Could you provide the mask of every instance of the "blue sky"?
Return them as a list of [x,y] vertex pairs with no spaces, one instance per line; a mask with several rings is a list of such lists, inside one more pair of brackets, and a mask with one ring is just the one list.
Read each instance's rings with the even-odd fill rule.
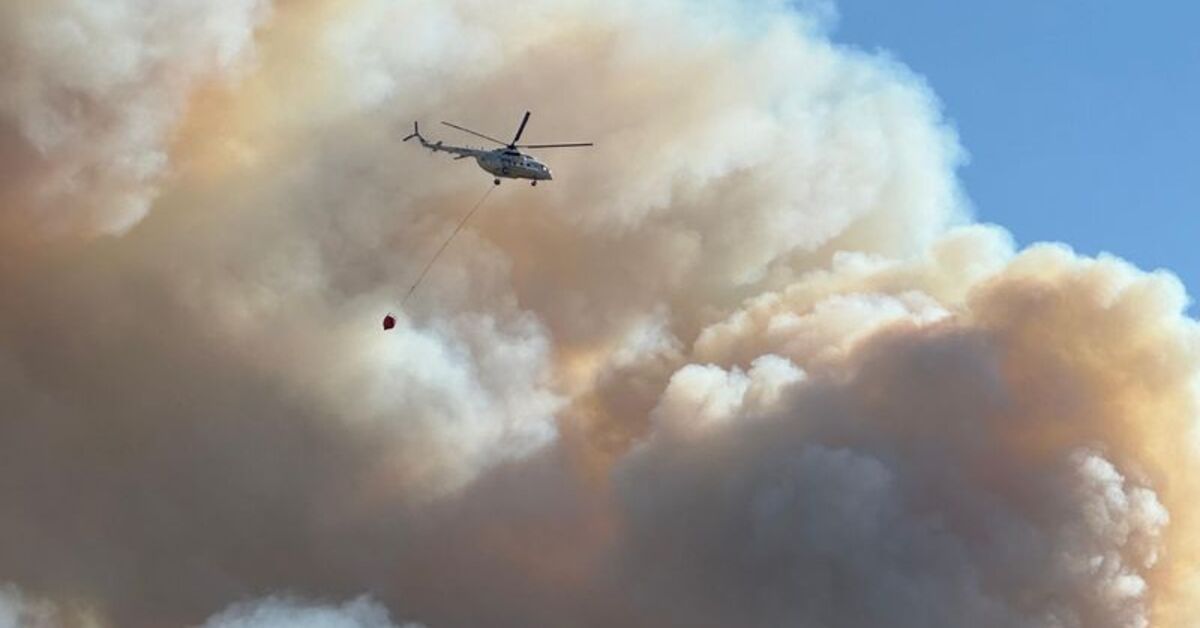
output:
[[980,220],[1005,225],[1021,244],[1046,240],[1066,242],[1082,253],[1112,252],[1146,269],[1167,268],[1182,278],[1193,299],[1200,295],[1200,3],[1180,0],[1141,3],[1104,0],[1020,0],[956,2],[949,0],[840,0],[833,40],[871,50],[884,49],[930,82],[972,158],[960,174]]

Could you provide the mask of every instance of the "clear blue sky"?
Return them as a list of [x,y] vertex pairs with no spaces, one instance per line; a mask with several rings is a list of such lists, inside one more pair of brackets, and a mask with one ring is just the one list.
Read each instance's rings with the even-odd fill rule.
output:
[[1112,252],[1146,269],[1167,268],[1181,277],[1194,301],[1200,296],[1200,2],[1173,0],[1137,3],[1106,0],[840,0],[833,40],[871,50],[884,49],[926,79],[940,98],[972,159],[960,174],[980,220],[1005,225],[1021,244],[1046,240],[1066,242],[1082,253]]

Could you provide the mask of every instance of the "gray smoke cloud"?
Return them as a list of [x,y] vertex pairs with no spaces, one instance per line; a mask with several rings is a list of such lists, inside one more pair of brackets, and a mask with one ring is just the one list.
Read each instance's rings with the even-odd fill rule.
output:
[[[1002,228],[972,224],[954,173],[963,154],[927,86],[895,61],[829,43],[827,3],[540,0],[500,6],[467,1],[111,2],[102,7],[65,1],[0,9],[0,160],[6,171],[0,218],[0,583],[0,626],[399,626],[397,617],[431,626],[992,626],[1083,627],[1193,626],[1197,618],[1196,445],[1200,335],[1176,278],[1047,244],[1018,251]],[[532,108],[529,141],[595,140],[595,150],[546,153],[557,180],[536,189],[508,184],[495,191],[403,309],[399,301],[429,257],[491,182],[474,164],[432,157],[400,139],[418,118],[433,139],[461,140],[432,122],[448,118],[501,136]],[[378,329],[386,311],[400,318],[395,331]]]

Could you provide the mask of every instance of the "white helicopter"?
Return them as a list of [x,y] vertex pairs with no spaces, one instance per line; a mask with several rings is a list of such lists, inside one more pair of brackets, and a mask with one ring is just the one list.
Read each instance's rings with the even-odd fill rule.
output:
[[523,153],[518,149],[531,149],[593,146],[592,142],[523,145],[517,144],[521,137],[531,114],[527,111],[513,140],[507,143],[455,124],[443,121],[442,124],[499,144],[503,147],[489,150],[446,145],[441,141],[429,142],[420,133],[418,123],[414,122],[414,132],[405,137],[404,142],[416,137],[423,146],[435,152],[441,151],[454,154],[456,159],[473,157],[481,168],[495,176],[494,185],[500,185],[501,178],[522,179],[529,179],[534,187],[541,180],[552,180],[552,174],[549,168],[532,156]]

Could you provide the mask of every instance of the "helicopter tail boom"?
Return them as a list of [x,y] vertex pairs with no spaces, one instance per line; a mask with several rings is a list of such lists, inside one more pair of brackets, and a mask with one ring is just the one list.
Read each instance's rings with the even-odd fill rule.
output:
[[467,147],[450,145],[444,144],[441,140],[434,142],[429,141],[421,135],[418,122],[414,122],[412,133],[404,137],[402,141],[406,142],[411,139],[416,138],[422,146],[434,152],[444,152],[456,155],[456,159],[471,157],[478,157],[487,151]]

